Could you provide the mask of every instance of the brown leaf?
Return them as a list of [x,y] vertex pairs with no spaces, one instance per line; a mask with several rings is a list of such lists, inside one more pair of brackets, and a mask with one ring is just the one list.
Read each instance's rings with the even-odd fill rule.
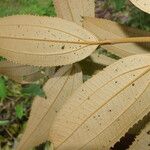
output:
[[139,120],[140,120],[149,112],[150,106],[149,100],[150,94],[150,55],[141,55],[131,56],[123,59],[109,66],[103,71],[101,71],[96,75],[90,79],[74,92],[64,105],[57,115],[51,127],[50,136],[50,140],[54,143],[55,149],[62,150],[71,149],[76,150],[80,149],[87,150],[93,150],[100,149],[107,150],[121,138],[128,130],[131,127]]
[[[97,45],[88,45],[90,41],[97,41],[96,37],[78,25],[74,23],[58,18],[50,17],[28,16],[12,16],[10,17],[5,17],[0,20],[0,55],[12,61],[17,62],[21,64],[39,66],[56,66],[70,64],[81,60],[88,56],[96,49]],[[88,41],[86,44],[76,44],[79,42],[83,42]],[[74,42],[76,43],[69,43]]]
[[[111,39],[115,39],[131,37],[150,36],[150,32],[143,31],[138,29],[131,28],[123,25],[121,25],[115,22],[113,22],[109,20],[93,18],[89,17],[85,17],[83,23],[84,27],[95,35],[99,40]],[[135,54],[149,53],[150,45],[147,43],[143,44],[129,43],[125,43],[123,44],[110,45],[106,45],[100,46],[103,48],[121,57],[124,57]]]
[[149,122],[139,135],[138,135],[136,139],[132,145],[129,149],[130,150],[149,150],[150,146],[150,122]]
[[40,97],[36,97],[33,103],[30,117],[28,123],[27,127],[20,143],[18,146],[17,150],[26,150],[33,147],[38,145],[45,141],[49,140],[49,131],[54,118],[57,114],[64,103],[66,103],[67,97],[71,95],[74,90],[82,84],[82,73],[80,68],[77,64],[73,66],[66,66],[59,69],[54,76],[47,81],[44,87],[44,91],[45,91],[47,98],[47,99],[42,98]]
[[96,16],[95,15],[95,5],[94,0],[54,0],[54,4],[56,12],[58,17],[74,22],[80,25],[82,25],[83,17],[87,16],[92,17]]

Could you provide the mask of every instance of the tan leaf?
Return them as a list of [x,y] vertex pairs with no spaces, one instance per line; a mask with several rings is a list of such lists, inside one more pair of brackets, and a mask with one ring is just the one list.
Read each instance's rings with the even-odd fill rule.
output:
[[74,22],[75,22],[80,25],[82,25],[83,17],[87,16],[92,17],[96,16],[95,15],[95,4],[94,0],[53,0],[54,2],[55,9],[58,17]]
[[[21,65],[17,64],[7,61],[1,61],[0,64],[0,74],[6,75],[7,76],[13,80],[15,80],[17,82],[21,83],[25,83],[29,82],[36,81],[35,79],[39,79],[40,78],[35,78],[35,74],[37,74],[37,72],[40,76],[44,76],[39,72],[39,68],[37,67],[29,66],[25,65]],[[32,81],[31,79],[32,76]],[[30,81],[29,79],[30,77]]]
[[49,77],[49,78],[54,75],[55,71],[56,68],[54,67],[50,67],[52,68],[45,68],[43,73],[43,71],[39,71],[30,75],[26,76],[24,76],[25,83],[30,83],[36,81],[37,81],[42,78],[45,77]]
[[116,60],[110,57],[108,57],[102,54],[98,54],[98,52],[93,52],[95,53],[92,53],[90,57],[91,57],[92,61],[98,64],[107,65],[105,66],[112,64],[118,60]]
[[30,83],[38,80],[41,78],[45,77],[46,76],[50,77],[54,74],[55,70],[55,67],[53,67],[49,68],[49,67],[44,69],[44,73],[43,71],[41,71],[39,67],[35,67],[26,65],[21,65],[13,63],[9,61],[1,61],[0,64],[0,74],[7,76],[11,79],[19,83],[24,84]]
[[[97,45],[90,45],[88,42],[93,41],[97,41],[96,37],[78,25],[74,23],[58,18],[50,17],[28,16],[12,16],[10,17],[5,17],[0,20],[0,55],[12,61],[27,65],[44,66],[54,66],[70,64],[81,60],[88,56],[96,49]],[[76,44],[79,42],[83,42],[88,41],[86,44]],[[76,43],[69,43],[74,41]]]
[[132,146],[128,149],[131,150],[149,150],[150,148],[149,149],[150,145],[150,122],[149,122],[139,135],[138,135],[136,139],[133,143]]
[[67,66],[63,67],[57,71],[55,75],[47,81],[44,87],[44,90],[46,94],[47,98],[47,99],[42,98],[40,97],[36,97],[33,103],[30,117],[28,123],[27,127],[20,143],[18,146],[17,150],[27,150],[30,148],[40,144],[45,141],[49,139],[49,131],[53,120],[59,111],[62,106],[66,101],[68,96],[70,96],[74,90],[82,84],[82,73],[80,68],[77,64],[73,66]]
[[[10,74],[14,76],[15,76],[21,75],[19,76],[27,75],[31,75],[29,74],[34,73],[40,70],[39,69],[38,67],[34,67],[25,65],[21,65],[13,63],[9,61],[0,61],[0,73],[4,74],[7,73],[5,74]],[[15,68],[15,72],[14,70]]]
[[[109,21],[111,20],[100,19],[89,17],[85,17],[83,23],[84,27],[95,35],[99,40],[112,39],[122,38],[131,37],[150,36],[150,32],[148,32],[132,28],[122,25],[119,24],[115,22]],[[101,47],[121,57],[124,57],[135,54],[149,53],[150,51],[150,46],[148,43],[144,44],[128,43],[123,43],[125,44],[109,45],[104,45]]]
[[141,55],[131,56],[123,59],[109,66],[105,69],[90,79],[86,82],[72,94],[57,115],[51,127],[50,135],[50,139],[54,144],[55,148],[59,150],[64,150],[71,149],[76,150],[80,149],[87,150],[94,150],[98,149],[107,150],[123,136],[128,130],[131,127],[139,120],[145,116],[150,109],[150,105],[149,101],[150,95],[150,55]]
[[130,0],[135,6],[144,11],[150,14],[150,1],[148,0]]

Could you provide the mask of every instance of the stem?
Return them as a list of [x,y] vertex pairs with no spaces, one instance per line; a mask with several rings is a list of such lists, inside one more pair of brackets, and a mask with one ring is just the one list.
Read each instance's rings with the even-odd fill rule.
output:
[[[126,43],[143,43],[150,42],[150,37],[131,37],[127,38],[123,38],[111,40],[108,40],[108,41],[108,45],[109,44],[113,44]],[[103,41],[104,43],[101,44],[106,44],[107,44],[107,43],[105,43],[106,42],[107,42],[107,41]]]
[[28,38],[12,37],[0,36],[1,39],[5,39],[20,40],[25,40],[36,41],[47,42],[62,43],[67,44],[65,43],[72,44],[76,44],[91,45],[110,45],[114,44],[127,43],[143,43],[150,42],[150,37],[135,37],[123,38],[113,39],[107,40],[103,40],[96,42],[98,41],[70,41],[56,40],[42,39]]

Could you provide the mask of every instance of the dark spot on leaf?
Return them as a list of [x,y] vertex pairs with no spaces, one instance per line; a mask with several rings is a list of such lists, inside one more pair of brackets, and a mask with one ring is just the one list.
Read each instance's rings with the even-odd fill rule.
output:
[[150,135],[150,130],[146,133],[149,135]]
[[64,45],[60,48],[63,49],[65,48],[65,45]]

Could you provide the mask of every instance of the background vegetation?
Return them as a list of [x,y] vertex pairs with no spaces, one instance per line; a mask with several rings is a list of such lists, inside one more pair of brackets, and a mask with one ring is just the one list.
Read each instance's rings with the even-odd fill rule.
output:
[[[0,76],[0,149],[4,150],[9,147],[13,147],[16,141],[18,136],[22,131],[26,125],[26,122],[30,111],[30,107],[34,96],[38,95],[43,96],[44,94],[42,90],[43,81],[39,81],[33,84],[23,85],[14,82],[3,76]],[[127,25],[140,28],[145,30],[150,31],[150,19],[149,15],[141,11],[136,8],[127,0],[97,0],[96,7],[96,16],[114,20],[123,24],[127,24]],[[0,0],[0,17],[11,15],[20,14],[28,14],[37,15],[56,16],[52,0]],[[4,60],[0,57],[0,61]]]

